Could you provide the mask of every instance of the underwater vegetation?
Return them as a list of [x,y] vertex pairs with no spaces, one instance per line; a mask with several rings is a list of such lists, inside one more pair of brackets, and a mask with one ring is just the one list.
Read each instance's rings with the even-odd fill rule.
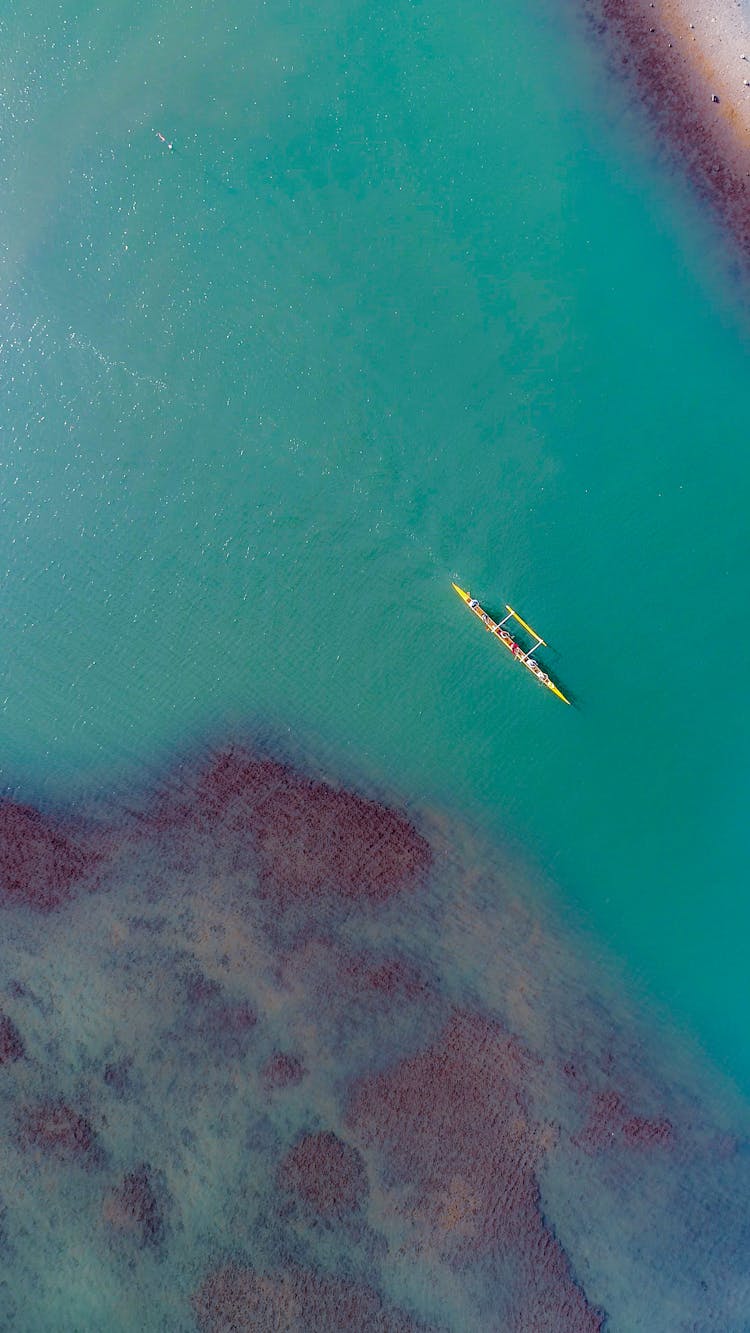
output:
[[573,938],[510,857],[484,845],[456,819],[344,787],[333,777],[244,746],[228,745],[182,762],[152,790],[61,814],[6,799],[0,807],[0,1096],[2,1285],[0,1327],[18,1329],[277,1330],[378,1333],[580,1333],[605,1329],[738,1330],[747,1327],[750,1184],[746,1107],[700,1060],[649,1027],[584,939]]

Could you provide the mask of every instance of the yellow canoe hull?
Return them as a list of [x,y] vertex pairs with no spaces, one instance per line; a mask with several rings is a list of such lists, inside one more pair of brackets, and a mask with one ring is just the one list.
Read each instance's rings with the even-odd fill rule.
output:
[[[567,705],[571,703],[548,675],[529,661],[529,657],[506,630],[502,630],[498,622],[493,621],[486,611],[478,603],[471,605],[471,594],[453,582],[452,587],[468,607],[483,623],[487,631],[492,633],[508,650],[515,659],[528,669],[538,682],[543,685]],[[536,638],[541,638],[508,606],[509,614]],[[540,644],[545,642],[540,639]]]

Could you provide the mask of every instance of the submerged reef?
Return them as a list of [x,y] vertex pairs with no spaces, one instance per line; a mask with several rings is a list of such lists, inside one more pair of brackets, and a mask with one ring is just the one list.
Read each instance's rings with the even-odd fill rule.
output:
[[575,1333],[746,1329],[749,1305],[750,1165],[747,1106],[709,1068],[638,1015],[585,941],[569,934],[518,866],[444,813],[406,810],[380,793],[347,790],[333,777],[245,747],[228,746],[179,764],[154,790],[58,816],[7,800],[0,815],[2,946],[0,953],[0,1109],[4,1267],[1,1326],[21,1330],[183,1330],[187,1333],[287,1330],[292,1333]]
[[4,904],[18,903],[42,912],[52,911],[68,900],[89,876],[97,860],[94,852],[57,822],[42,816],[39,811],[11,800],[2,800],[0,804],[0,901]]
[[253,1333],[257,1330],[325,1329],[330,1333],[351,1333],[355,1329],[367,1333],[430,1333],[428,1327],[382,1301],[378,1293],[368,1286],[291,1267],[271,1275],[257,1274],[253,1270],[232,1265],[212,1272],[195,1295],[194,1304],[199,1328],[206,1333]]

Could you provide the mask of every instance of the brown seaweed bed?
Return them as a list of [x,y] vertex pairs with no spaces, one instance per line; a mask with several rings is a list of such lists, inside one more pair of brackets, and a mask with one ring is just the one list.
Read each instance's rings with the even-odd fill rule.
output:
[[4,926],[0,973],[0,1064],[2,1327],[17,1329],[249,1330],[518,1333],[582,1333],[589,1330],[740,1330],[748,1327],[750,1206],[747,1108],[679,1040],[651,1032],[584,941],[565,932],[516,866],[442,814],[406,810],[250,748],[228,746],[180,765],[148,796],[62,818],[7,798],[0,808],[0,895]]

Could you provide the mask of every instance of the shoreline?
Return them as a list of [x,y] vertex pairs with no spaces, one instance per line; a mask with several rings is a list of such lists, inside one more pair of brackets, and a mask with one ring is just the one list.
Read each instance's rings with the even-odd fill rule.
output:
[[750,274],[750,15],[737,5],[726,2],[707,16],[695,0],[582,0],[582,10],[589,27],[610,49],[610,63],[615,72],[634,86],[659,139],[681,163],[699,197],[708,204],[720,224],[730,233],[743,268]]

